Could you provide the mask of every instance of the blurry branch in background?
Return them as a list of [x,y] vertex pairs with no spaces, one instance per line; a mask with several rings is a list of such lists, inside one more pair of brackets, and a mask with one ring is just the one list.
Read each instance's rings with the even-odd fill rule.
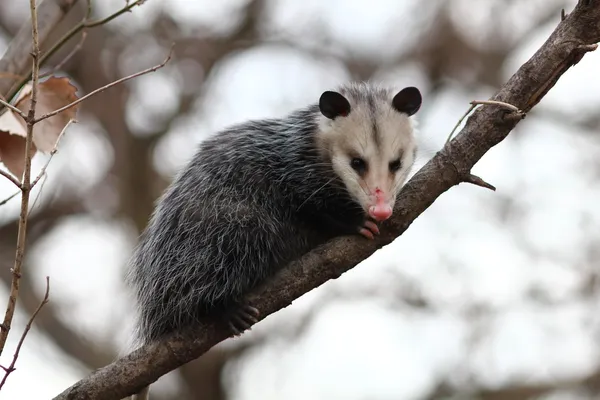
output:
[[[49,50],[45,52],[40,61],[40,66],[67,43],[69,39],[70,39],[80,32],[83,31],[80,43],[82,43],[87,33],[84,29],[101,26],[113,20],[119,16],[144,3],[147,0],[138,0],[131,3],[127,3],[124,7],[107,17],[94,21],[89,20],[92,10],[92,0],[87,0],[88,5],[86,14],[83,20],[70,30],[52,46]],[[18,91],[31,77],[31,75],[27,75],[12,88],[8,94],[9,99],[13,97]],[[62,62],[66,62],[81,45],[78,45]]]
[[[0,101],[7,108],[0,117],[0,159],[8,171],[0,170],[3,175],[20,189],[21,203],[17,234],[17,243],[14,264],[11,270],[10,294],[3,322],[0,326],[0,355],[4,349],[16,309],[24,260],[31,191],[44,175],[47,167],[57,149],[58,144],[68,126],[74,121],[80,103],[94,95],[126,81],[162,68],[171,59],[172,48],[166,59],[160,64],[112,82],[80,98],[75,94],[77,89],[70,83],[69,79],[52,77],[40,84],[40,64],[42,59],[58,49],[71,37],[81,29],[102,25],[129,10],[136,5],[143,4],[141,0],[130,4],[108,17],[94,22],[88,22],[91,5],[88,1],[88,12],[85,19],[57,43],[42,57],[40,50],[40,32],[38,28],[38,11],[34,0],[30,0],[31,21],[32,27],[31,41],[33,49],[30,54],[33,60],[31,70],[31,84],[22,89],[13,105],[4,100]],[[43,301],[33,314],[19,342],[13,359],[9,367],[1,367],[5,372],[5,376],[0,384],[1,388],[8,376],[14,369],[22,345],[34,319],[48,300],[48,287]],[[31,161],[37,151],[49,153],[50,157],[38,176],[32,182],[31,175]],[[11,52],[12,45],[0,62],[0,65],[14,66],[19,63],[10,57],[20,57],[22,52]],[[51,29],[52,22],[40,21],[39,25],[44,27],[44,34]],[[22,31],[13,41],[22,44],[23,37],[27,37]],[[5,76],[14,76],[16,71],[9,70]],[[61,19],[50,14],[55,24]],[[19,82],[18,89],[28,81]],[[42,112],[41,117],[36,117],[36,112]],[[13,86],[6,84],[2,88],[8,88]],[[49,18],[47,13],[39,15]],[[49,5],[57,5],[50,0]],[[6,98],[11,99],[10,93]]]
[[[32,37],[32,32],[29,23],[25,23],[10,43],[6,52],[0,60],[0,93],[5,99],[10,100],[12,96],[8,95],[14,85],[15,77],[30,76],[31,67],[30,56]],[[38,11],[43,17],[39,23],[38,30],[39,42],[44,43],[52,31],[75,4],[78,0],[43,0],[39,6]],[[1,112],[3,107],[0,107]]]
[[[487,104],[475,111],[457,137],[449,142],[409,181],[400,194],[394,216],[382,227],[381,234],[375,241],[366,241],[356,237],[346,237],[333,240],[292,263],[264,285],[248,296],[248,300],[261,311],[261,319],[287,306],[295,299],[331,279],[336,278],[402,234],[420,214],[424,212],[442,193],[463,182],[473,183],[472,167],[494,146],[501,142],[517,124],[545,95],[568,69],[579,62],[584,54],[595,49],[595,45],[600,39],[600,0],[580,0],[572,13],[561,22],[546,42],[510,79],[490,101],[511,105],[522,111],[516,112],[494,104]],[[94,372],[57,396],[56,400],[93,398],[99,400],[119,399],[132,394],[155,381],[163,375],[203,354],[216,344],[229,337],[229,330],[222,321],[206,320],[201,329],[185,332],[142,347],[109,365]]]
[[[27,24],[11,42],[5,55],[0,61],[0,93],[8,100],[12,99],[15,95],[31,78],[31,71],[28,66],[29,50],[29,44],[32,40]],[[138,0],[127,4],[122,8],[107,17],[94,21],[89,20],[92,9],[92,0],[88,0],[87,12],[84,19],[62,36],[50,49],[40,56],[39,63],[41,67],[48,59],[66,44],[68,40],[83,31],[81,42],[85,39],[86,29],[101,26],[113,20],[119,16],[144,3],[145,0]],[[44,17],[40,22],[40,42],[44,41],[61,20],[75,4],[78,0],[46,0],[40,4],[40,14]],[[82,45],[78,45],[63,62],[67,61]],[[61,68],[58,65],[55,69]]]
[[[62,68],[76,53],[80,51],[87,37],[87,31],[83,31],[79,41],[76,46],[73,47],[67,56],[51,69],[45,73],[40,76],[40,80],[41,79],[48,77],[54,74]],[[47,58],[51,57],[49,54]],[[92,9],[87,9],[90,10]]]
[[467,384],[462,387],[456,388],[451,383],[445,382],[439,385],[427,398],[428,400],[449,399],[505,400],[536,400],[544,398],[560,392],[566,396],[563,398],[580,398],[575,396],[567,397],[569,394],[576,395],[574,394],[584,395],[589,394],[590,398],[596,399],[598,391],[600,388],[600,367],[580,377],[576,378],[557,378],[550,382],[521,383],[517,382],[500,387],[490,388],[480,388],[475,384],[471,385]]

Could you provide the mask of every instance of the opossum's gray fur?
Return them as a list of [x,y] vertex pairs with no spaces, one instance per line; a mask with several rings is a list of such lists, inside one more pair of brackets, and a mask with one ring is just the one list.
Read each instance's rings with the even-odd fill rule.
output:
[[[349,194],[340,177],[332,170],[330,157],[316,144],[321,114],[316,103],[282,118],[252,121],[230,127],[203,141],[192,159],[180,172],[160,199],[131,259],[128,280],[133,286],[139,309],[137,336],[144,343],[194,324],[202,316],[236,306],[250,290],[285,265],[333,236],[355,233],[365,217],[363,209]],[[351,84],[338,90],[352,102],[373,104],[390,98],[391,90],[364,84]]]
[[[390,89],[364,84],[349,84],[337,89],[357,110],[346,123],[329,130],[327,139],[321,130],[324,126],[335,127],[335,118],[324,119],[325,112],[316,103],[282,118],[252,121],[227,128],[201,143],[194,157],[179,173],[161,198],[131,258],[127,279],[133,288],[139,310],[136,337],[142,344],[195,324],[206,314],[220,314],[244,304],[244,295],[279,269],[318,245],[335,236],[356,233],[366,220],[365,208],[357,200],[354,173],[343,172],[344,180],[334,170],[335,153],[342,150],[327,147],[327,141],[343,140],[344,131],[354,130],[362,147],[366,140],[381,150],[385,147],[381,135],[399,135],[386,144],[397,152],[406,163],[396,175],[394,190],[403,182],[413,161],[412,127],[407,119],[395,120],[389,104],[394,93]],[[420,94],[414,92],[406,105],[410,116],[420,107]],[[148,386],[132,398],[148,399]],[[389,161],[374,155],[376,161],[385,169]],[[349,182],[354,186],[355,196],[350,195]]]

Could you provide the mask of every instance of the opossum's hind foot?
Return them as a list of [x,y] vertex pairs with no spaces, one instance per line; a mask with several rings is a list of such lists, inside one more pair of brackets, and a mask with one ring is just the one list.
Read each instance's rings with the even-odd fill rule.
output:
[[374,239],[374,235],[378,235],[380,232],[378,226],[373,222],[369,220],[366,220],[363,226],[359,228],[358,233],[368,239],[372,240]]
[[251,329],[251,327],[259,321],[258,318],[260,314],[258,309],[247,303],[242,303],[232,308],[226,314],[227,322],[232,332],[233,336],[239,336],[246,331]]

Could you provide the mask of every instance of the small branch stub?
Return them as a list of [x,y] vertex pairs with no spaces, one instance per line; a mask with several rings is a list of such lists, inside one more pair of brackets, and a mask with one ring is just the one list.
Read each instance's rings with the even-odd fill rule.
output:
[[462,180],[463,182],[472,184],[495,191],[496,191],[496,187],[486,182],[481,178],[475,175],[469,173],[464,175],[463,174]]
[[574,65],[578,63],[583,57],[586,53],[594,51],[598,48],[598,44],[589,44],[585,45],[582,45],[577,47],[574,53],[572,65]]

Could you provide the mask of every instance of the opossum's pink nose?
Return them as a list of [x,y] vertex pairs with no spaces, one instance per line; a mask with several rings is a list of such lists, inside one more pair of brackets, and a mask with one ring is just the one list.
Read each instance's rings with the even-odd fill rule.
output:
[[369,208],[369,216],[373,218],[378,221],[383,221],[388,219],[392,214],[392,209],[389,205],[385,204],[378,204]]
[[376,187],[375,193],[376,205],[369,207],[369,216],[378,221],[383,221],[387,219],[391,216],[393,211],[391,206],[385,201],[385,196],[384,192],[380,189]]

